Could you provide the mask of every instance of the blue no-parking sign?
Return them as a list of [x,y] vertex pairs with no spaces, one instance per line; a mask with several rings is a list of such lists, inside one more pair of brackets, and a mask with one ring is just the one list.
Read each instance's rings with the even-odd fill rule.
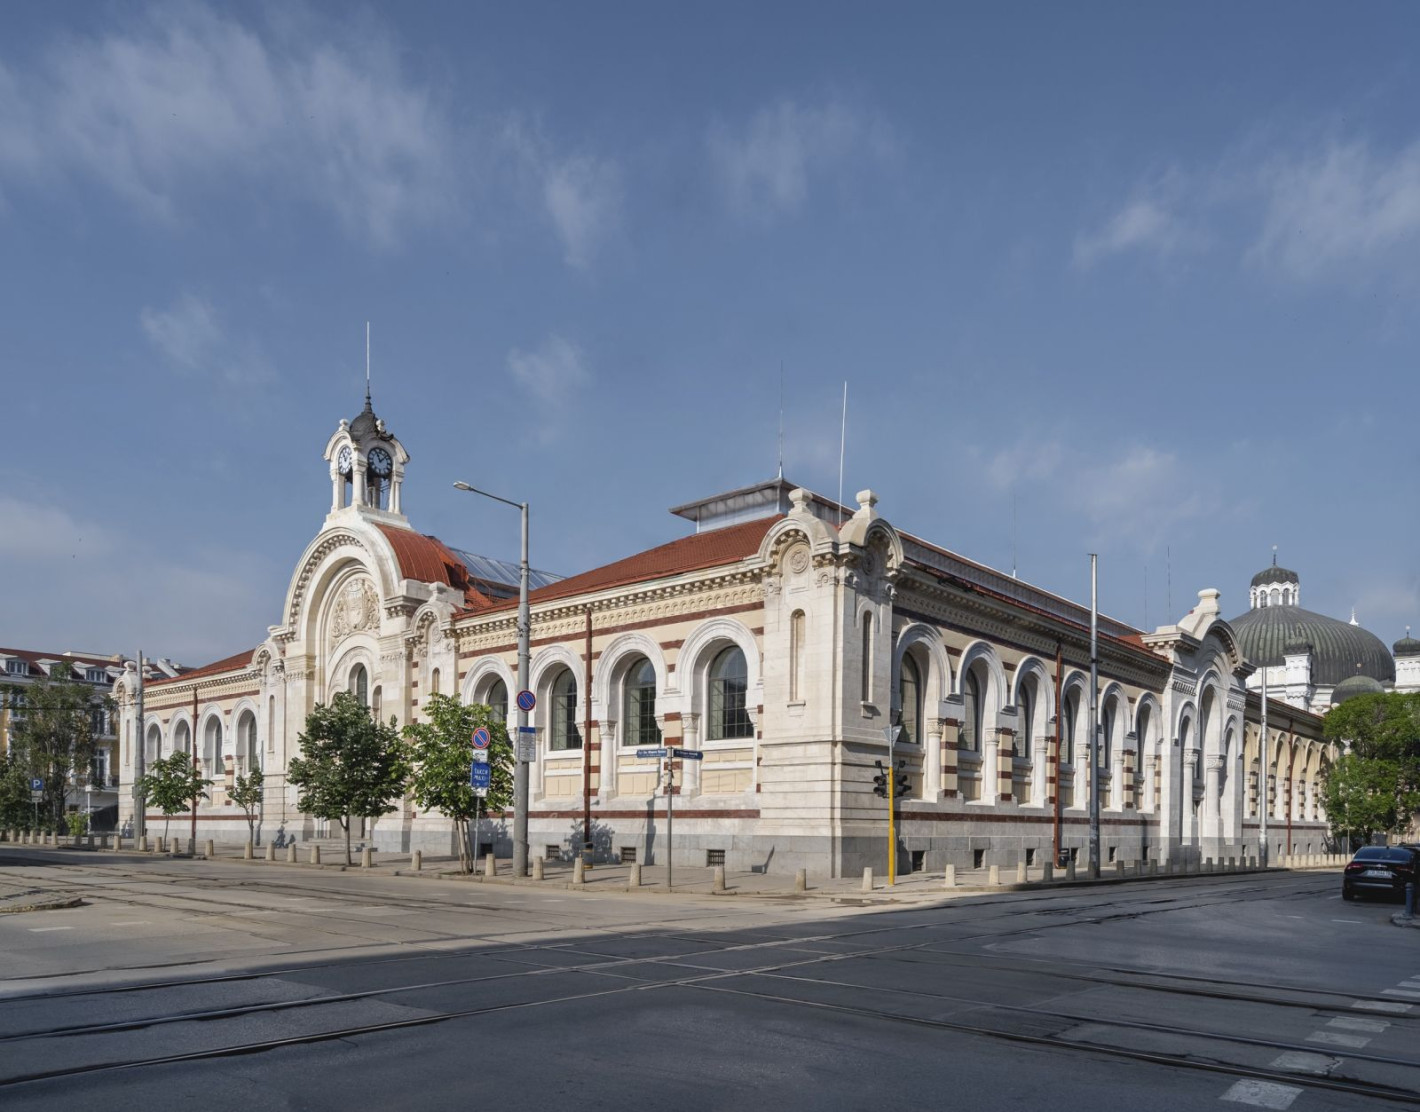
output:
[[491,739],[490,732],[487,727],[478,727],[472,733],[472,745],[475,750],[483,750],[489,747]]
[[536,706],[536,697],[530,690],[524,690],[519,692],[516,698],[516,704],[522,711],[530,713]]

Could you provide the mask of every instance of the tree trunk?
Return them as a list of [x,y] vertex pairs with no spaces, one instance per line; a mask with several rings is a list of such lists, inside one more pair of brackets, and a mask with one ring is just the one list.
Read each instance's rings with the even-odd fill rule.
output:
[[351,816],[348,815],[344,818],[343,823],[345,834],[346,866],[353,866],[351,846]]
[[459,869],[461,874],[468,875],[471,870],[471,865],[469,853],[468,828],[467,820],[461,819],[455,819],[455,828],[458,838]]

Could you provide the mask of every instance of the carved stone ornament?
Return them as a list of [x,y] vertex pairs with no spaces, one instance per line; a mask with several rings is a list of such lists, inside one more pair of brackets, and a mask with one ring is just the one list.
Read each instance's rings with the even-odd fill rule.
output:
[[337,644],[353,633],[377,628],[379,620],[379,602],[372,585],[366,577],[349,580],[341,590],[332,613],[331,628],[332,643]]
[[807,546],[796,544],[789,554],[787,562],[789,569],[793,574],[802,574],[808,569],[810,562],[810,555]]

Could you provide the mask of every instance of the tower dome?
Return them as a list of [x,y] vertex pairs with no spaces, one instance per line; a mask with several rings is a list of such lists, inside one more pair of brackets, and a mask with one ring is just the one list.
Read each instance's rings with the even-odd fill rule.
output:
[[1420,639],[1412,638],[1409,627],[1407,627],[1405,637],[1393,643],[1393,656],[1398,657],[1420,655]]
[[1383,693],[1384,689],[1380,683],[1368,676],[1358,674],[1350,677],[1337,684],[1333,691],[1331,701],[1333,706],[1338,705],[1345,701],[1358,695]]

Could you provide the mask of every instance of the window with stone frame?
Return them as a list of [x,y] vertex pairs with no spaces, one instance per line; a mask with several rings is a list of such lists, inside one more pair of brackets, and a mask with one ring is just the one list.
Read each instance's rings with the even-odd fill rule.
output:
[[709,717],[707,736],[709,740],[745,739],[754,737],[754,727],[747,707],[748,680],[747,665],[744,653],[736,646],[730,646],[719,653],[711,664],[708,677]]
[[622,734],[622,744],[626,746],[659,747],[662,741],[662,735],[656,717],[656,674],[653,664],[643,657],[631,665],[626,674],[623,697],[624,728]]
[[583,740],[577,723],[578,707],[578,687],[575,675],[570,669],[562,669],[553,685],[550,702],[550,725],[549,748],[553,751],[577,750],[582,748]]

